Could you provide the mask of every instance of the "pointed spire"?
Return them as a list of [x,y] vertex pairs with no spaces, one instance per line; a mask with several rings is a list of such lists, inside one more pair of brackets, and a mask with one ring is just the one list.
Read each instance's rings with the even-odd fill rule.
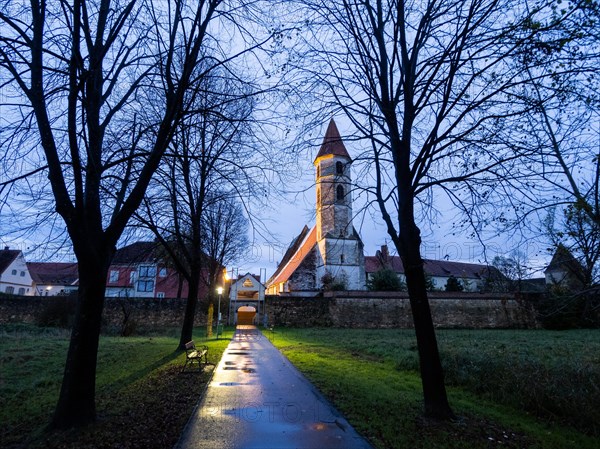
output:
[[327,155],[342,156],[351,159],[345,147],[335,122],[332,118],[327,128],[323,142],[314,162],[316,162],[320,158]]

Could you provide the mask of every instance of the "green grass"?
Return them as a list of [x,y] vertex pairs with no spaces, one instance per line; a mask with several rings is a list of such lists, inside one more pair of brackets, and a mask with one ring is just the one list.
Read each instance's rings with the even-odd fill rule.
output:
[[[174,434],[168,438],[177,438],[201,393],[202,385],[208,378],[208,372],[202,377],[178,373],[185,360],[184,352],[176,351],[179,339],[175,336],[154,336],[126,337],[102,336],[98,352],[97,385],[97,411],[100,423],[85,430],[86,435],[56,435],[50,447],[64,445],[64,438],[75,445],[63,447],[80,447],[72,441],[79,439],[95,440],[94,433],[99,429],[105,433],[114,432],[115,426],[110,422],[129,418],[147,420],[148,414],[156,414],[150,407],[163,407],[166,415],[178,414],[177,429],[166,429]],[[24,325],[2,325],[0,329],[0,440],[2,448],[25,443],[30,447],[43,444],[42,440],[48,437],[42,435],[57,402],[68,345],[69,333],[65,330]],[[216,364],[230,340],[233,331],[226,332],[222,339],[205,341],[201,335],[205,330],[198,328],[198,335],[194,336],[195,342],[209,345],[209,361]],[[187,405],[183,410],[177,407],[178,395],[183,395]],[[167,403],[169,394],[173,395],[174,409]]]
[[447,375],[450,403],[462,420],[452,424],[434,425],[420,418],[422,411],[422,397],[415,338],[412,330],[278,329],[274,342],[284,353],[345,415],[358,430],[379,448],[468,448],[472,447],[595,448],[599,446],[598,430],[600,374],[600,331],[546,331],[484,330],[476,331],[442,330],[438,332],[439,345]]

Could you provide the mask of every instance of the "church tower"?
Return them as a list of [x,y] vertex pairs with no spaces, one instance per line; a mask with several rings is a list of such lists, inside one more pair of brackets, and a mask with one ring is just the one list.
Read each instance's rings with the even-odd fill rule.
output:
[[320,257],[317,258],[317,284],[321,288],[323,276],[330,275],[338,282],[343,282],[348,290],[364,290],[366,282],[365,278],[363,244],[352,224],[351,164],[352,160],[344,145],[333,118],[329,124],[321,147],[315,159],[314,164],[316,168],[316,238]]

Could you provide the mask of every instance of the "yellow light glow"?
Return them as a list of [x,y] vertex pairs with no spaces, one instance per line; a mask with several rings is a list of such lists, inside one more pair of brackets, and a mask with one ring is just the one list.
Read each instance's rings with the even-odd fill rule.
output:
[[221,295],[223,292],[223,288],[224,287],[220,286],[218,288],[217,286],[217,290],[216,288],[218,294]]

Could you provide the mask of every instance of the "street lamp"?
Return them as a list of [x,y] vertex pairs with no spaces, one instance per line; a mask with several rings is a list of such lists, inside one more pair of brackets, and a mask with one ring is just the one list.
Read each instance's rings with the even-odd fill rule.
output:
[[220,307],[222,294],[223,292],[223,288],[224,287],[220,286],[216,289],[219,296],[218,297],[218,311],[217,330],[217,337],[218,339],[220,334],[221,316]]

